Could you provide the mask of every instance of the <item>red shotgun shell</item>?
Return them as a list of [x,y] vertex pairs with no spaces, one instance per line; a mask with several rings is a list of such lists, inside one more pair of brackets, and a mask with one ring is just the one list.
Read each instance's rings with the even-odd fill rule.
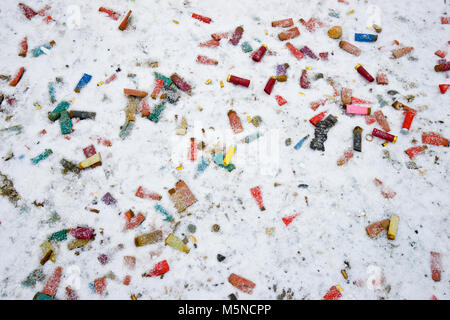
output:
[[388,133],[375,128],[374,127],[372,134],[372,136],[374,136],[388,141],[394,143],[397,141],[397,136],[392,135]]
[[399,131],[403,134],[408,134],[412,121],[415,115],[415,113],[413,112],[407,111],[405,115],[405,116],[401,131]]
[[325,111],[323,112],[322,112],[315,116],[310,119],[309,122],[315,126],[316,126],[316,124],[324,118],[327,112]]
[[230,38],[230,42],[234,45],[237,45],[239,42],[242,36],[244,29],[240,26],[236,28],[234,33],[233,34],[231,40]]
[[267,45],[263,44],[257,51],[256,50],[252,56],[253,61],[258,62],[261,60],[267,50]]
[[205,17],[198,14],[193,13],[192,16],[194,18],[205,23],[209,23],[208,24],[211,22],[211,18]]
[[364,78],[370,82],[373,82],[374,80],[374,79],[365,69],[361,64],[357,64],[355,68],[359,74],[361,74]]
[[450,61],[447,61],[447,62],[439,64],[434,66],[435,71],[437,72],[441,72],[450,70]]
[[237,85],[241,85],[249,88],[250,80],[246,79],[231,75],[228,75],[227,80],[227,81]]
[[128,24],[129,18],[132,12],[132,10],[129,10],[127,14],[123,20],[122,21],[118,28],[120,29],[118,30],[124,31],[126,28]]
[[268,81],[264,89],[264,90],[269,96],[271,93],[273,88],[276,81],[275,77],[271,76]]

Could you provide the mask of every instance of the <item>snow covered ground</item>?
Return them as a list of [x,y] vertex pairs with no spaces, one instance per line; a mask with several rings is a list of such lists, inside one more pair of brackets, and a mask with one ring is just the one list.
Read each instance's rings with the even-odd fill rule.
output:
[[[14,76],[22,65],[26,70],[17,87],[8,87],[8,81],[0,80],[0,93],[17,100],[10,105],[6,98],[1,105],[0,129],[22,124],[22,133],[0,131],[0,172],[11,180],[22,199],[17,207],[5,197],[0,197],[0,299],[32,299],[59,265],[64,271],[55,299],[66,299],[65,287],[71,286],[81,299],[129,299],[133,293],[140,299],[227,299],[232,292],[240,299],[321,299],[334,284],[342,288],[342,299],[431,299],[450,299],[449,148],[431,145],[413,160],[417,166],[413,169],[404,150],[421,144],[422,133],[434,131],[449,139],[448,94],[440,94],[437,84],[450,83],[446,72],[436,73],[433,68],[440,58],[433,53],[438,49],[449,52],[449,25],[441,24],[441,16],[448,16],[449,5],[442,0],[420,1],[294,1],[145,1],[141,0],[79,1],[69,6],[66,1],[28,0],[24,3],[37,11],[47,5],[54,22],[46,23],[41,15],[27,20],[14,0],[5,0],[0,9],[0,74]],[[193,87],[191,96],[181,91],[177,104],[168,103],[157,124],[137,114],[131,134],[123,140],[119,136],[127,104],[124,87],[153,92],[155,71],[167,76],[175,72]],[[354,97],[371,101],[372,112],[382,109],[398,142],[383,147],[378,137],[369,142],[364,138],[378,123],[367,125],[364,116],[347,115],[327,79],[331,77],[337,90],[351,87]],[[232,162],[237,168],[230,172],[211,162],[203,173],[197,173],[198,162],[187,158],[191,137],[204,142],[208,151],[218,143],[237,146]],[[96,238],[83,248],[68,251],[67,244],[73,237],[61,242],[52,242],[56,252],[56,262],[39,263],[43,256],[40,246],[54,232],[79,226],[95,228]],[[328,61],[305,58],[297,61],[277,35],[285,28],[273,28],[270,22],[291,17],[302,35],[288,41],[298,48],[307,45],[314,53],[329,52]],[[74,132],[66,139],[60,130],[59,121],[51,122],[46,115],[61,101],[73,101],[69,109],[96,112],[95,120],[72,121]],[[323,110],[338,117],[338,122],[330,129],[323,153],[309,147],[315,129],[308,120]],[[77,163],[85,159],[82,149],[92,144],[102,155],[102,165],[76,174],[62,175],[61,158]],[[180,215],[167,194],[179,179],[184,180],[198,200]],[[369,238],[364,228],[374,222],[390,218],[393,213],[400,217],[396,240],[389,240],[385,232],[374,239]],[[233,32],[240,24],[245,30],[237,47],[224,38],[216,48],[198,47],[215,33]],[[340,167],[336,162],[352,144],[352,131],[355,126],[363,127],[362,151]],[[342,26],[343,38],[362,49],[359,58],[339,48],[339,41],[327,36],[327,30],[334,25]],[[400,134],[404,114],[390,106],[396,99],[417,110],[409,135]],[[374,43],[354,42],[354,33],[376,33],[366,28],[368,22],[379,14],[382,31]],[[380,68],[388,75],[389,85],[370,84],[353,69],[359,62],[375,77]],[[270,96],[262,90],[270,76],[275,75],[277,64],[289,63],[286,82],[277,82]],[[256,283],[252,295],[239,291],[227,281],[232,272]],[[163,241],[141,247],[134,246],[135,236],[162,229]],[[245,40],[256,50],[264,42],[270,51],[256,64],[240,47]],[[430,251],[440,252],[443,272],[440,283],[431,280]],[[124,213],[130,209],[147,217],[137,228],[124,232]],[[164,244],[164,240],[172,231],[179,239],[188,238],[188,255]],[[161,260],[167,260],[171,270],[162,277],[141,277]],[[31,288],[21,284],[30,272],[41,267],[47,278]],[[245,131],[234,136],[226,113],[233,108],[241,120]],[[163,195],[160,202],[134,196],[139,186]],[[107,296],[95,292],[88,284],[107,275]],[[386,199],[374,183],[376,177],[397,194],[393,199]],[[260,185],[265,211],[260,211],[249,190]],[[308,21],[312,16],[325,24],[310,33],[298,20]],[[32,57],[30,50],[55,40],[55,46],[39,57]],[[248,88],[226,82],[228,74],[252,80]],[[391,50],[404,46],[415,47],[410,54],[394,60]],[[92,81],[78,93],[73,90],[84,73],[92,75]],[[311,83],[310,89],[299,88],[301,71],[307,67]],[[121,13],[117,22],[98,10],[101,5]],[[49,148],[54,152],[35,166],[29,160]],[[18,56],[19,44],[26,35],[29,48],[27,58]],[[197,54],[218,60],[218,65],[203,65],[196,62]],[[186,136],[175,135],[182,116],[189,123]],[[124,266],[123,256],[136,256],[136,267],[133,271]],[[63,80],[55,86],[56,104],[50,101],[48,86],[58,78]],[[130,9],[132,21],[124,32],[117,27]],[[257,131],[264,135],[248,145],[239,140]],[[170,223],[154,207],[158,203],[174,217]],[[107,191],[118,201],[109,206],[100,200]],[[191,17],[193,12],[213,19],[209,25]],[[195,225],[196,248],[189,238],[188,224]],[[246,117],[261,116],[262,123],[257,129]],[[298,151],[292,147],[308,133],[310,137]],[[314,111],[309,103],[327,98],[327,102]],[[119,70],[116,81],[96,86]],[[111,141],[110,148],[90,137],[102,137]],[[97,256],[107,254],[111,260],[102,266]],[[281,95],[288,103],[279,107],[274,95]],[[281,219],[299,213],[287,227]],[[151,111],[160,101],[148,98]],[[129,286],[122,284],[125,275],[132,275]],[[381,108],[377,94],[389,104]],[[221,226],[217,233],[210,230],[215,223]],[[348,280],[343,279],[341,269],[347,270]],[[158,68],[151,68],[148,63],[158,61]],[[227,257],[219,263],[217,253]],[[99,213],[90,212],[86,207],[98,209]]]

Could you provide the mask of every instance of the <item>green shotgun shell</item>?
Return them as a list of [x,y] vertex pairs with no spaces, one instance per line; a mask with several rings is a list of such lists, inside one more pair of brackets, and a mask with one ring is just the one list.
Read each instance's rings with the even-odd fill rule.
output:
[[67,239],[67,230],[65,229],[54,233],[50,236],[48,240],[51,241],[63,241]]
[[60,119],[59,117],[60,123],[61,133],[64,134],[68,134],[72,132],[72,124],[70,116],[68,112],[66,111],[64,111],[60,113]]
[[60,117],[61,113],[62,112],[67,110],[70,104],[66,101],[62,101],[62,102],[58,104],[56,108],[51,112],[48,114],[48,118],[52,121],[55,121]]
[[33,300],[54,300],[56,299],[46,294],[39,292],[38,293],[37,292],[33,298]]
[[145,246],[143,245],[152,244],[158,242],[162,240],[162,232],[161,230],[157,230],[140,236],[135,237],[135,243],[136,247]]
[[168,245],[176,249],[185,253],[189,253],[190,249],[183,243],[184,242],[175,236],[176,235],[171,234],[166,238],[165,243]]

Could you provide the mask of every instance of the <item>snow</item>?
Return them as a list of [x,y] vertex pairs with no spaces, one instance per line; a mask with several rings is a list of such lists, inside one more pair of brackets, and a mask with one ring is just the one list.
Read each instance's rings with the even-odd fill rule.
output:
[[[24,3],[37,11],[47,5],[55,22],[45,23],[39,15],[28,21],[14,0],[7,0],[0,7],[1,73],[14,76],[22,65],[26,71],[16,88],[0,79],[0,92],[18,100],[12,107],[4,100],[1,106],[0,129],[21,124],[23,133],[1,132],[0,156],[5,157],[11,150],[15,156],[8,161],[0,160],[0,172],[10,178],[29,211],[22,210],[0,196],[0,299],[32,299],[59,265],[63,275],[55,299],[66,299],[65,288],[70,285],[81,299],[129,299],[132,293],[143,299],[227,299],[232,292],[240,299],[276,299],[284,289],[294,292],[293,299],[321,299],[331,286],[339,284],[343,290],[341,299],[412,299],[449,298],[450,243],[449,238],[449,148],[431,145],[414,159],[419,169],[408,169],[407,148],[421,144],[422,132],[434,131],[449,139],[448,94],[440,94],[438,84],[449,82],[445,72],[436,73],[433,68],[439,58],[433,53],[440,49],[448,52],[448,25],[442,25],[440,17],[449,15],[444,1],[367,1],[347,0],[348,4],[333,0],[311,1],[141,1],[78,1],[73,6],[50,0],[28,0]],[[191,96],[183,92],[177,104],[167,104],[157,124],[138,115],[131,133],[125,140],[119,138],[120,126],[124,124],[127,101],[123,88],[153,91],[155,71],[168,77],[175,72],[193,87]],[[363,116],[345,114],[339,96],[314,111],[308,105],[334,93],[326,78],[331,78],[340,92],[341,87],[352,88],[354,97],[372,101],[372,112],[382,109],[398,142],[383,147],[379,138],[367,143],[365,137],[377,124],[367,125]],[[68,251],[67,241],[55,243],[56,263],[49,261],[42,267],[47,278],[31,289],[20,284],[39,265],[42,255],[40,246],[53,232],[80,226],[95,228],[96,237],[84,249]],[[203,173],[195,172],[203,154],[199,149],[196,162],[187,159],[191,136],[206,143],[206,150],[221,142],[221,152],[236,144],[236,152],[231,162],[237,167],[231,173],[211,161]],[[164,240],[173,230],[175,222],[180,222],[174,234],[181,239],[189,237],[188,224],[196,225],[197,249],[190,240],[188,255],[160,242],[137,248],[133,237],[161,229]],[[288,41],[298,48],[308,46],[314,53],[329,52],[328,60],[296,59],[277,36],[285,28],[272,28],[270,22],[291,17],[302,35]],[[68,141],[60,132],[59,121],[51,122],[46,115],[60,102],[74,100],[69,109],[96,112],[96,120],[71,121],[74,129]],[[324,153],[309,148],[315,130],[308,120],[323,111],[338,117],[338,122],[329,130]],[[83,149],[93,144],[102,157],[102,166],[62,176],[61,158],[77,163],[85,159]],[[179,215],[167,194],[179,179],[184,180],[198,201]],[[384,232],[374,240],[367,237],[365,226],[390,217],[394,212],[400,219],[396,240],[388,240]],[[374,33],[365,28],[374,4],[380,11],[382,31],[375,43],[354,42],[354,33]],[[224,38],[216,48],[200,48],[199,43],[211,40],[211,33],[232,32],[241,24],[245,30],[237,47]],[[352,131],[355,126],[363,127],[362,151],[340,167],[335,163],[352,144]],[[396,99],[417,110],[409,135],[399,134],[404,115],[390,106]],[[288,62],[287,82],[277,82],[270,96],[263,91],[268,78],[276,73],[276,65]],[[374,78],[379,69],[385,71],[390,83],[386,86],[369,83],[353,69],[359,62]],[[227,281],[233,272],[257,284],[252,295],[240,292]],[[431,280],[430,251],[440,252],[444,271],[440,283]],[[256,51],[264,42],[275,55],[266,54],[258,64],[240,46],[246,40]],[[123,232],[126,221],[123,213],[130,209],[147,217],[138,228]],[[117,279],[107,279],[107,297],[93,292],[88,284],[112,271]],[[141,277],[161,260],[167,260],[171,270],[161,277]],[[227,115],[231,108],[239,115],[245,131],[234,136]],[[414,46],[412,53],[398,59],[391,57],[395,39],[403,46]],[[163,196],[161,202],[134,196],[139,185]],[[312,34],[298,21],[313,17],[325,23]],[[339,48],[339,40],[346,40],[362,49],[358,58]],[[398,194],[392,199],[385,199],[374,182],[375,177]],[[249,89],[226,82],[228,73],[251,80]],[[47,86],[58,76],[64,80],[55,90],[57,103],[51,104]],[[260,185],[265,211],[260,210],[249,189]],[[30,50],[54,40],[56,45],[35,59]],[[327,29],[341,24],[344,36],[338,40],[328,38]],[[312,88],[300,89],[300,74],[307,66]],[[97,10],[101,5],[121,13],[117,22]],[[93,78],[78,94],[73,90],[85,72]],[[387,280],[380,287],[366,284],[377,274],[380,269]],[[35,166],[29,160],[49,148],[54,153]],[[127,11],[132,9],[131,24],[123,32],[117,28]],[[183,115],[189,124],[185,137],[175,133]],[[195,62],[198,54],[219,61],[218,65],[205,65]],[[18,56],[20,42],[28,36],[28,57]],[[123,262],[123,256],[136,256],[136,268],[130,271]],[[238,140],[259,131],[264,135],[247,145]],[[175,218],[171,224],[154,207],[158,203]],[[108,191],[118,202],[108,207],[101,199]],[[192,18],[192,12],[212,19],[210,25]],[[96,86],[120,68],[116,81]],[[259,128],[247,121],[247,116],[263,118]],[[111,141],[112,147],[105,146],[90,137],[103,137]],[[308,133],[310,137],[298,151],[293,146]],[[102,254],[112,254],[104,266],[96,259]],[[281,218],[299,213],[288,227]],[[389,104],[380,109],[376,95],[381,95]],[[280,95],[289,102],[280,107],[274,96]],[[132,275],[129,287],[121,284],[126,275]],[[151,112],[159,102],[148,97]],[[340,270],[346,268],[350,281],[343,279]],[[212,224],[220,224],[220,232],[211,232]],[[387,93],[388,89],[400,92],[395,98]],[[32,201],[45,202],[44,207],[33,206]],[[54,211],[61,219],[49,222]],[[313,80],[316,73],[323,73],[324,79]],[[219,253],[227,258],[222,262],[216,261]],[[412,102],[406,101],[407,94],[416,96]],[[157,69],[146,65],[158,60]],[[266,234],[266,228],[275,228],[272,235]],[[98,215],[84,208],[98,208]],[[290,146],[284,145],[287,138],[293,139]],[[386,149],[393,161],[383,156]],[[328,13],[339,13],[339,19]]]

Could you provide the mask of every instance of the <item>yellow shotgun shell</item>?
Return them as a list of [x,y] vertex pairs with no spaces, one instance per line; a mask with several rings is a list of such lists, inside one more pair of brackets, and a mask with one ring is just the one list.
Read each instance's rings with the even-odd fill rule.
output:
[[223,163],[224,166],[228,166],[231,161],[231,159],[233,156],[236,150],[236,148],[235,146],[231,146],[228,150],[224,158]]
[[97,86],[102,86],[100,85],[104,84],[104,81],[101,81],[97,83]]
[[343,269],[342,268],[341,273],[346,280],[348,277],[348,276],[345,270]]
[[388,239],[393,240],[395,240],[397,230],[399,221],[399,217],[397,215],[393,214],[392,213],[390,220],[390,222],[388,232]]
[[165,243],[170,246],[182,252],[189,253],[190,249],[178,238],[175,235],[171,234],[166,238]]
[[47,255],[49,251],[51,251],[50,260],[53,262],[57,261],[56,260],[56,256],[55,251],[50,242],[48,241],[47,241],[43,243],[39,246],[41,247],[43,256],[45,256]]
[[102,161],[100,153],[99,152],[79,163],[78,166],[80,169],[84,169],[89,167],[93,165]]
[[220,81],[220,87],[223,88],[224,86],[224,85],[223,81]]
[[209,85],[212,81],[213,80],[209,79],[204,83],[207,85]]

